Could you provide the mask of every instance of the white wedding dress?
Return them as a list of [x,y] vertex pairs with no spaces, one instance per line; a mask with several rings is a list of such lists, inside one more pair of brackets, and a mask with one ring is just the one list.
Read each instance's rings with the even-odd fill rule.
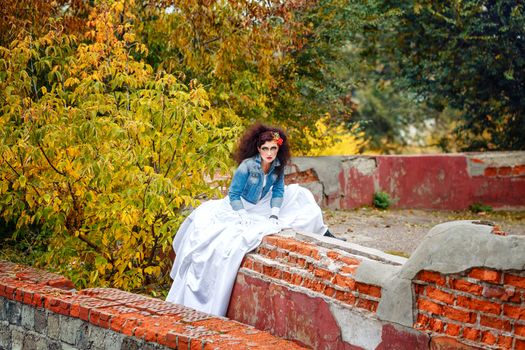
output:
[[173,246],[176,256],[170,275],[173,282],[167,297],[167,301],[187,306],[206,313],[222,316],[226,314],[234,282],[240,265],[245,254],[256,248],[261,242],[264,236],[277,232],[283,228],[291,228],[304,232],[323,234],[328,229],[324,224],[321,211],[310,191],[294,183],[285,187],[283,202],[280,211],[278,224],[272,223],[268,218],[271,213],[270,205],[271,191],[255,205],[242,200],[250,221],[243,224],[239,216],[231,207],[228,197],[218,200],[211,200],[203,203],[191,213],[181,225],[173,241]]

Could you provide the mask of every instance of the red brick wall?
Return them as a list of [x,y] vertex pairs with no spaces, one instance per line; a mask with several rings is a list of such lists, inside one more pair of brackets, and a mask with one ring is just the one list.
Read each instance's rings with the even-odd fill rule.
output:
[[63,277],[40,270],[0,260],[0,305],[6,302],[20,303],[61,315],[67,316],[71,319],[79,319],[92,325],[146,342],[157,343],[169,348],[178,349],[277,349],[281,348],[292,349],[301,349],[301,345],[275,337],[268,333],[240,323],[213,316],[179,305],[115,289],[98,288],[75,291],[71,282]]
[[[344,304],[367,310],[374,313],[381,297],[381,287],[358,282],[354,278],[355,271],[362,259],[342,251],[330,250],[313,244],[299,241],[294,239],[277,236],[267,236],[255,252],[245,257],[241,267],[250,270],[257,272],[273,279],[282,281],[305,288],[313,292],[321,294],[339,301]],[[258,257],[264,257],[270,259],[262,259]]]
[[442,334],[455,339],[459,342],[487,349],[525,349],[525,279],[523,272],[509,271],[499,271],[482,268],[473,268],[462,273],[446,275],[430,271],[421,271],[413,282],[414,293],[416,300],[416,322],[414,327],[418,329],[428,331],[435,335]]

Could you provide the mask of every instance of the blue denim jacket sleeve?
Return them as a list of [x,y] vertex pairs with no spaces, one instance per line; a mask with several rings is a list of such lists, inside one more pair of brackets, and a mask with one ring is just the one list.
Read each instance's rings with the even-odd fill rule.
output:
[[280,208],[282,204],[284,195],[284,174],[281,174],[276,180],[272,188],[272,197],[270,202],[270,206],[273,207],[278,207]]
[[234,173],[230,186],[228,194],[232,208],[236,211],[244,208],[241,199],[241,195],[248,179],[249,173],[246,163],[242,162],[239,166]]

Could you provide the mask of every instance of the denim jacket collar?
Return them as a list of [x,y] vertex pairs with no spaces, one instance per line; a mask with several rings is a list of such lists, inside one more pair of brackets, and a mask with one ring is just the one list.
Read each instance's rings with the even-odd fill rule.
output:
[[[275,167],[280,166],[280,162],[278,158],[276,157],[272,163],[270,168],[268,172],[269,173],[271,173],[274,169]],[[255,160],[257,164],[261,167],[261,157],[259,153],[258,152],[255,156]]]

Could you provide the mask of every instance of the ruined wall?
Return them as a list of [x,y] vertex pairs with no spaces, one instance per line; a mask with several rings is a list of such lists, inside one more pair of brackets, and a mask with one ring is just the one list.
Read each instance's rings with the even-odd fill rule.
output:
[[465,153],[456,154],[371,156],[300,157],[293,158],[293,163],[287,174],[287,183],[298,182],[310,189],[320,204],[326,207],[348,209],[372,204],[374,192],[381,191],[387,192],[394,201],[393,207],[406,208],[464,210],[474,203],[481,203],[490,205],[496,208],[525,208],[525,151],[511,152]]
[[432,229],[410,259],[389,255],[373,249],[310,234],[287,231],[280,235],[266,237],[259,249],[247,255],[238,274],[228,312],[228,317],[295,341],[307,347],[321,349],[525,349],[525,238],[521,236],[507,236],[489,226],[469,221],[458,221],[438,225]]
[[0,261],[0,349],[105,349],[109,350],[126,349],[144,349],[148,350],[175,349],[276,349],[280,348],[299,349],[300,345],[274,337],[266,332],[224,318],[211,316],[182,306],[139,295],[108,288],[98,288],[75,291],[71,282],[63,277],[40,270],[3,261]]

